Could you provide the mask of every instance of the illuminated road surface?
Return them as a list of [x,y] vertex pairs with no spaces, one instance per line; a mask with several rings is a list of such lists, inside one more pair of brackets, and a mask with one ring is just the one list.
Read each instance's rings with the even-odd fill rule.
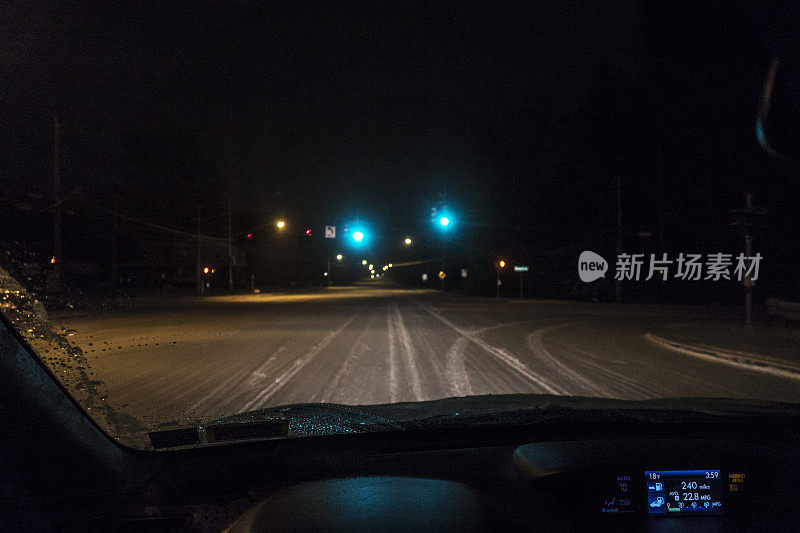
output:
[[454,396],[506,393],[542,393],[634,399],[683,396],[739,397],[800,402],[800,382],[689,356],[657,346],[644,338],[644,334],[666,324],[690,320],[686,310],[611,305],[470,298],[427,291],[399,290],[370,285],[290,295],[251,295],[179,300],[133,312],[62,319],[62,323],[78,331],[71,339],[87,353],[96,377],[104,382],[112,406],[124,406],[134,414],[148,413],[153,422],[222,416],[263,407],[303,402],[366,404],[437,399]]

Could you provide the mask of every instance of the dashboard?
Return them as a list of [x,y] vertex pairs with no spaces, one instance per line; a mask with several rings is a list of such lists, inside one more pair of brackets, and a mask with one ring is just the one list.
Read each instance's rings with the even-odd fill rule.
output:
[[536,489],[557,493],[572,510],[612,529],[633,527],[651,530],[672,529],[730,530],[775,520],[776,524],[792,517],[792,529],[796,528],[798,489],[785,477],[788,471],[796,471],[796,460],[779,451],[727,440],[696,440],[596,441],[530,444],[517,448],[514,453],[514,463],[521,475]]
[[792,481],[799,471],[797,461],[789,450],[728,440],[698,439],[639,439],[631,440],[595,440],[534,443],[516,447],[497,447],[371,456],[360,460],[360,474],[306,481],[272,491],[229,528],[232,533],[266,530],[341,529],[368,531],[386,528],[387,524],[398,530],[570,530],[665,531],[796,530],[800,521],[800,507],[797,503],[800,492]]
[[652,515],[698,513],[723,513],[727,490],[738,491],[747,476],[743,473],[729,473],[731,484],[724,485],[724,477],[718,469],[702,469],[698,470],[661,470],[644,472],[644,478],[627,474],[618,475],[611,499],[606,498],[601,507],[601,512],[634,512],[634,508],[646,503],[648,513]]

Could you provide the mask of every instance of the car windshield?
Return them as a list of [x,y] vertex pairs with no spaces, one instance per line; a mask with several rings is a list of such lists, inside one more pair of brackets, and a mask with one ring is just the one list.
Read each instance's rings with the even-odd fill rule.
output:
[[[573,397],[625,400],[722,398],[797,403],[800,399],[800,307],[797,161],[771,134],[774,121],[785,98],[763,96],[781,52],[772,24],[746,3],[716,7],[619,1],[604,3],[196,3],[6,5],[0,15],[0,187],[0,313],[91,417],[121,443],[146,449],[209,442],[203,427],[241,421],[275,422],[275,436],[308,435],[297,421],[319,418],[327,433],[358,431],[360,426],[400,431],[400,404],[448,399],[436,415],[499,412],[498,395],[542,395],[540,403]],[[188,441],[169,439],[186,429],[198,430]],[[797,78],[781,87],[796,95]]]

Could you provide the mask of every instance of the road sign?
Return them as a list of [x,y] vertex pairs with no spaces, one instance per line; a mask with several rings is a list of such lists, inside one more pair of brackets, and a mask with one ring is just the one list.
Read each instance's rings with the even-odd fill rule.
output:
[[439,271],[438,276],[441,280],[445,279],[446,275],[444,271]]
[[517,272],[527,272],[529,271],[529,267],[527,266],[514,266],[514,271]]
[[326,226],[325,229],[325,238],[335,238],[336,232],[336,227],[334,226]]

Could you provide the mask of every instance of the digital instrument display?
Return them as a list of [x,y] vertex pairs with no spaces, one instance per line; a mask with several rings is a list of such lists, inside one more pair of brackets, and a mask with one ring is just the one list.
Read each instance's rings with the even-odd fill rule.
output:
[[721,513],[723,509],[723,482],[720,470],[667,470],[663,471],[645,471],[645,479],[647,498],[647,508],[649,514]]
[[631,484],[631,475],[626,473],[617,475],[613,486],[609,486],[606,491],[607,497],[602,500],[601,512],[606,513],[632,513],[636,512],[636,493],[635,482]]

